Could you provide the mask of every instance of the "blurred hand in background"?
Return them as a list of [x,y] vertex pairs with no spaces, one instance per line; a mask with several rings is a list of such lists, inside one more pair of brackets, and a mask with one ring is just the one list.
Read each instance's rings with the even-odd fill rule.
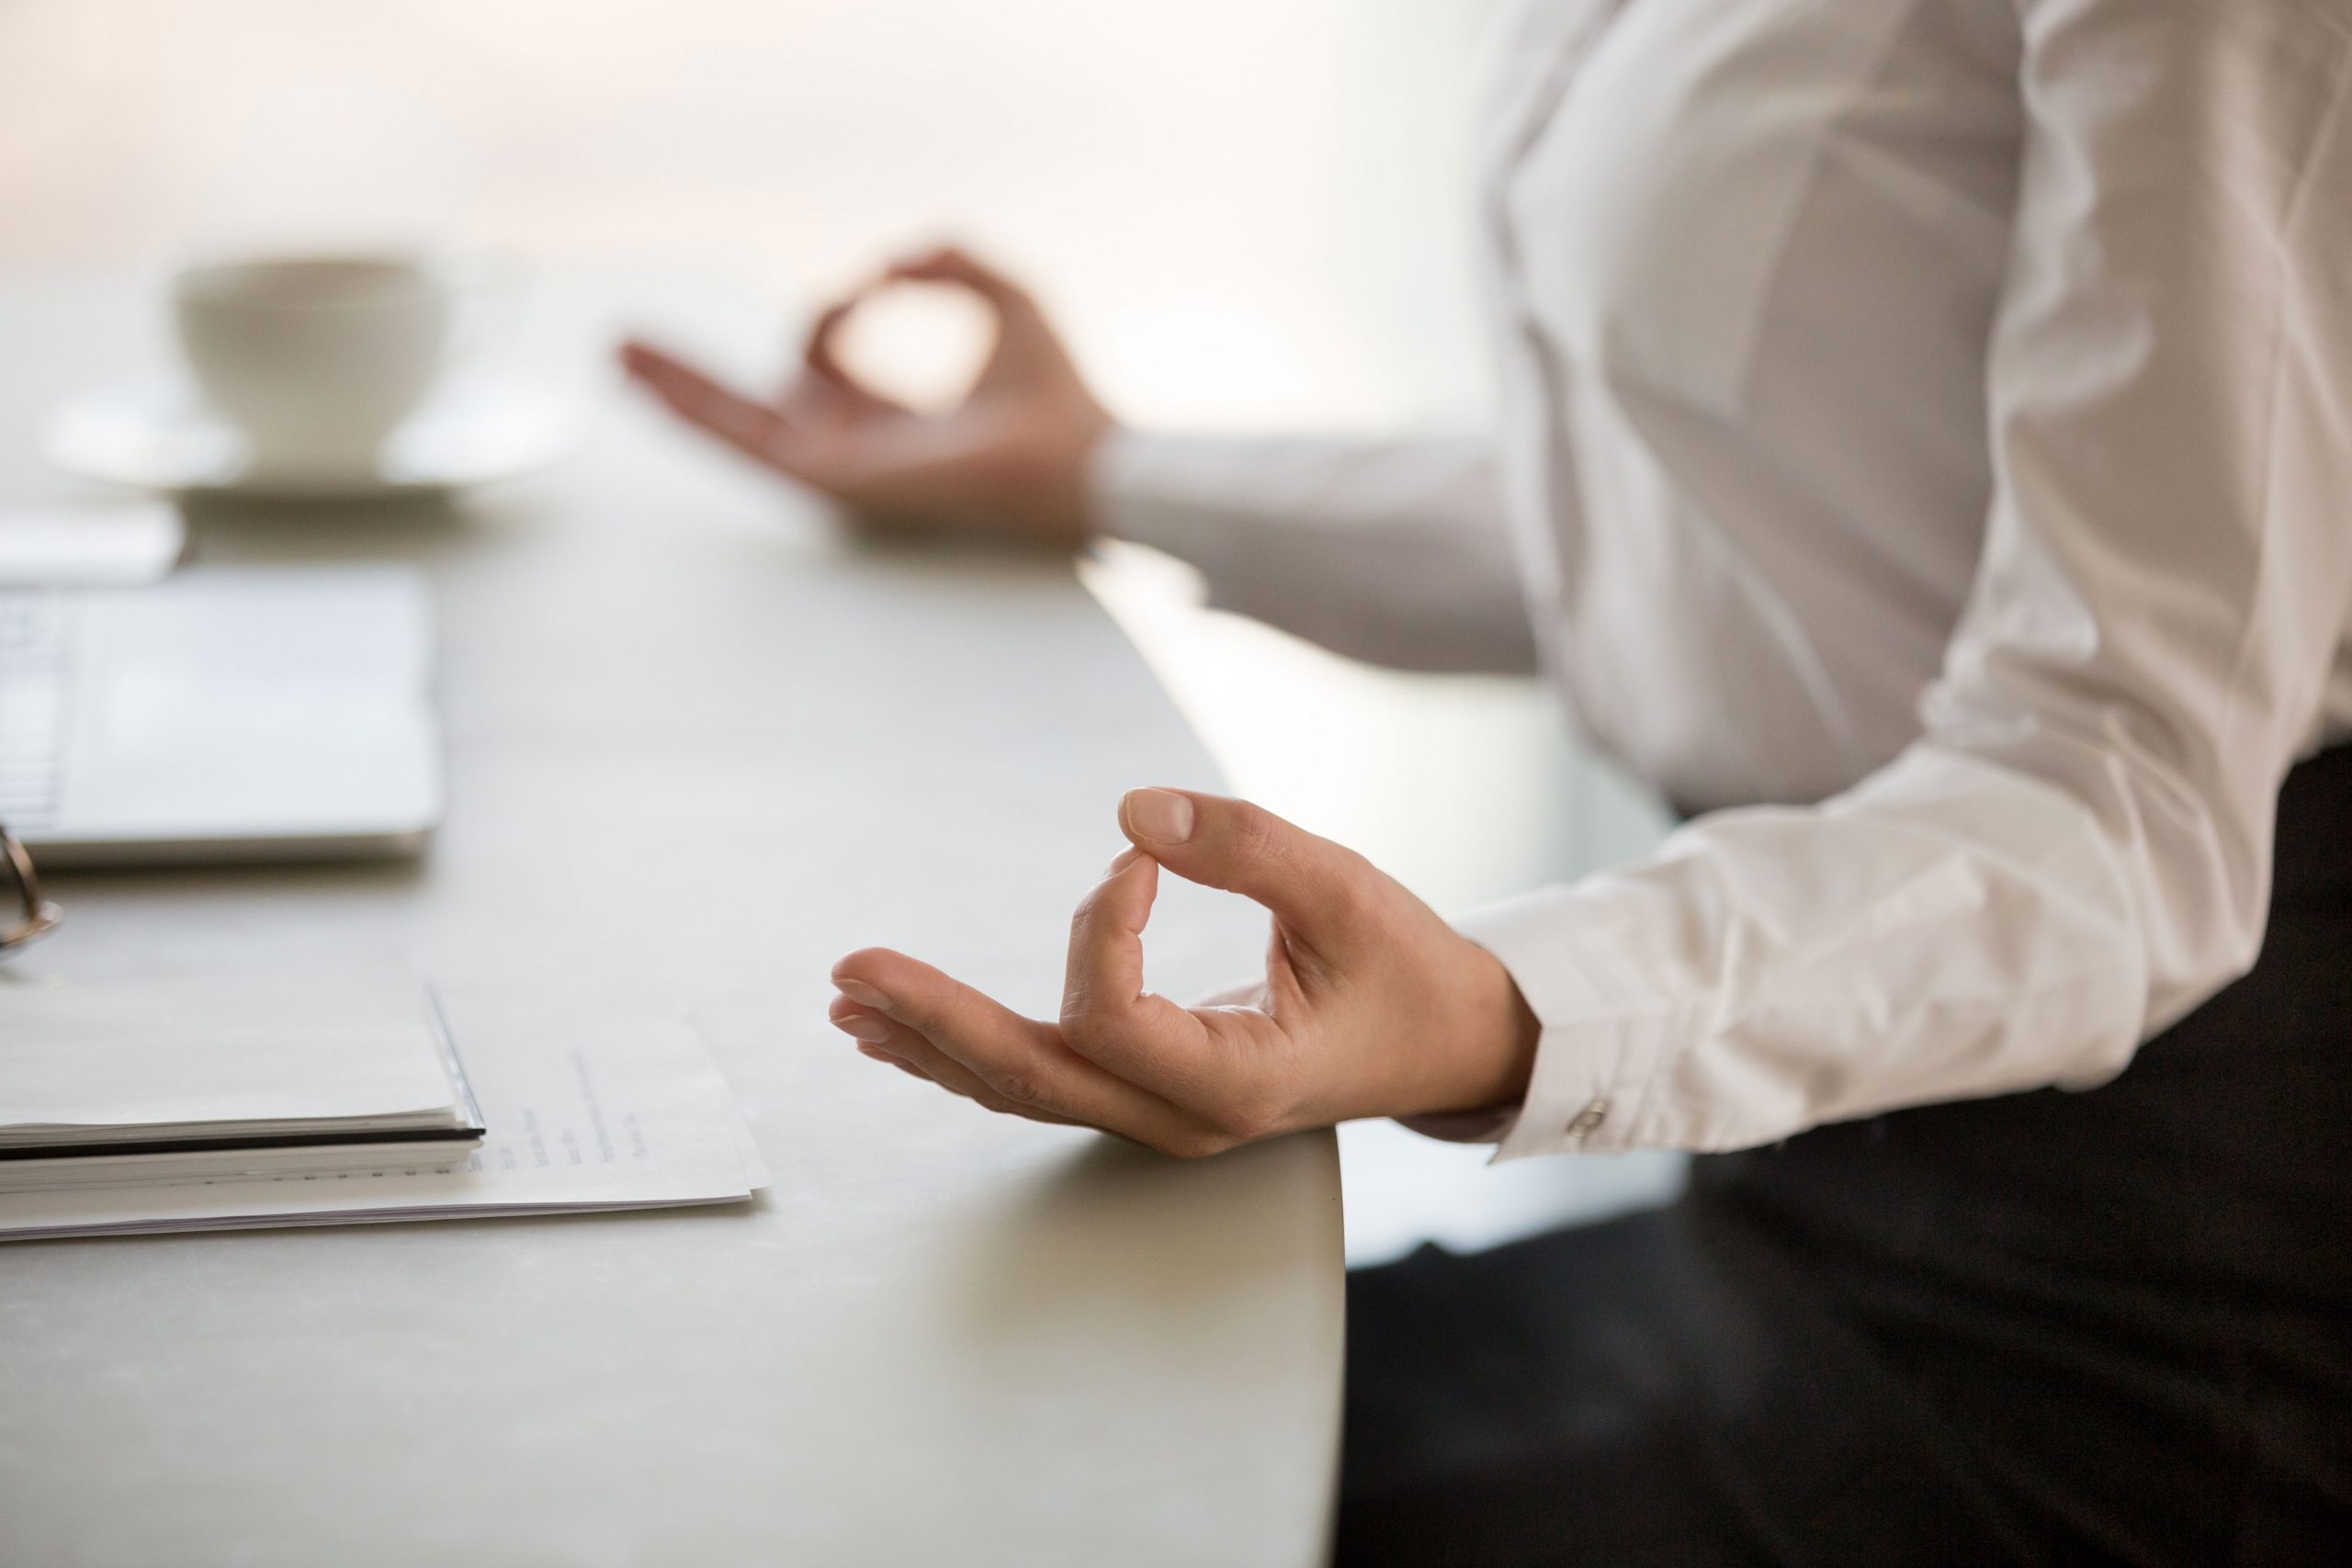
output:
[[[799,371],[772,403],[744,397],[693,366],[647,343],[630,341],[620,351],[625,368],[678,414],[776,471],[838,501],[871,526],[896,530],[982,532],[1075,549],[1089,537],[1086,470],[1093,447],[1116,423],[1091,390],[1044,312],[1021,286],[952,245],[900,260],[876,280],[823,310],[809,333]],[[840,361],[835,351],[843,322],[873,291],[895,283],[928,283],[965,289],[985,305],[994,322],[994,343],[969,390],[952,407],[936,412],[912,409],[864,385]]]

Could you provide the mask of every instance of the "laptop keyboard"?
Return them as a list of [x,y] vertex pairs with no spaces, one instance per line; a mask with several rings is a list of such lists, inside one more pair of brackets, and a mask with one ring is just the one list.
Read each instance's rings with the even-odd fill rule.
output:
[[67,653],[71,602],[63,592],[37,590],[0,590],[0,820],[20,835],[38,835],[52,822],[56,812],[68,716]]

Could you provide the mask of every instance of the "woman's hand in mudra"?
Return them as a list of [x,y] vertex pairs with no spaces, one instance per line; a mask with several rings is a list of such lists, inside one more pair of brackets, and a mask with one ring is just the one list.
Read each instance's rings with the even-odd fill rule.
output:
[[[927,964],[887,949],[863,949],[836,964],[831,1020],[870,1055],[991,1109],[1036,1120],[1096,1126],[1178,1156],[1205,1156],[1256,1138],[1358,1117],[1470,1111],[1514,1102],[1525,1093],[1537,1023],[1498,960],[1449,927],[1414,896],[1360,856],[1240,800],[1148,788],[1125,796],[1118,821],[1130,844],[1080,903],[1073,922],[1061,1016],[1051,1022],[1023,1018]],[[1250,897],[1272,912],[1273,928],[1263,984],[1193,1009],[1144,990],[1142,939],[1161,870]]]
[[1017,284],[952,247],[897,263],[876,283],[922,282],[963,288],[980,299],[994,319],[996,340],[967,395],[955,407],[938,413],[910,409],[863,386],[839,361],[834,349],[841,326],[869,290],[862,289],[822,311],[809,334],[798,372],[773,403],[746,398],[658,347],[632,341],[621,349],[626,369],[677,413],[763,464],[840,502],[869,524],[916,529],[979,528],[1076,549],[1087,538],[1086,466],[1094,446],[1114,426],[1035,300]]

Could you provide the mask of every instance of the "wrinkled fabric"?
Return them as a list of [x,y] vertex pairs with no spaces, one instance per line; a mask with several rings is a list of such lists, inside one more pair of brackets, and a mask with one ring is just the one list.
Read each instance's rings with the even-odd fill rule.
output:
[[1335,1564],[2311,1564],[2338,1562],[2352,1536],[2352,1256],[2341,1244],[2352,1195],[2343,1130],[2352,1119],[2352,987],[2344,982],[2352,929],[2352,745],[2298,765],[2280,792],[2269,935],[2256,968],[2144,1046],[2130,1073],[2093,1095],[2047,1090],[1913,1108],[1809,1131],[1766,1148],[1694,1158],[1690,1190],[1672,1207],[1455,1257],[1434,1248],[1349,1277],[1346,1404]]
[[2252,965],[2265,935],[2275,797],[2288,768],[2352,726],[2352,7],[2308,0],[1576,0],[1521,7],[1501,35],[1484,137],[1483,214],[1504,396],[1498,426],[1482,444],[1200,443],[1131,434],[1105,445],[1095,480],[1112,530],[1198,562],[1219,601],[1369,659],[1435,669],[1510,669],[1532,651],[1584,731],[1696,818],[1652,857],[1460,921],[1507,964],[1544,1026],[1527,1101],[1498,1129],[1504,1156],[1652,1146],[1734,1149],[1902,1106],[2109,1080],[2150,1038]]

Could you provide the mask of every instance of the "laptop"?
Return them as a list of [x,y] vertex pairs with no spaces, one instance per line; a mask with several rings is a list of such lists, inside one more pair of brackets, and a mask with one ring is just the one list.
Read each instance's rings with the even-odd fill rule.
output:
[[442,811],[438,735],[432,701],[433,629],[429,590],[418,573],[399,568],[196,568],[144,589],[0,589],[0,818],[45,866],[394,856],[419,853]]

